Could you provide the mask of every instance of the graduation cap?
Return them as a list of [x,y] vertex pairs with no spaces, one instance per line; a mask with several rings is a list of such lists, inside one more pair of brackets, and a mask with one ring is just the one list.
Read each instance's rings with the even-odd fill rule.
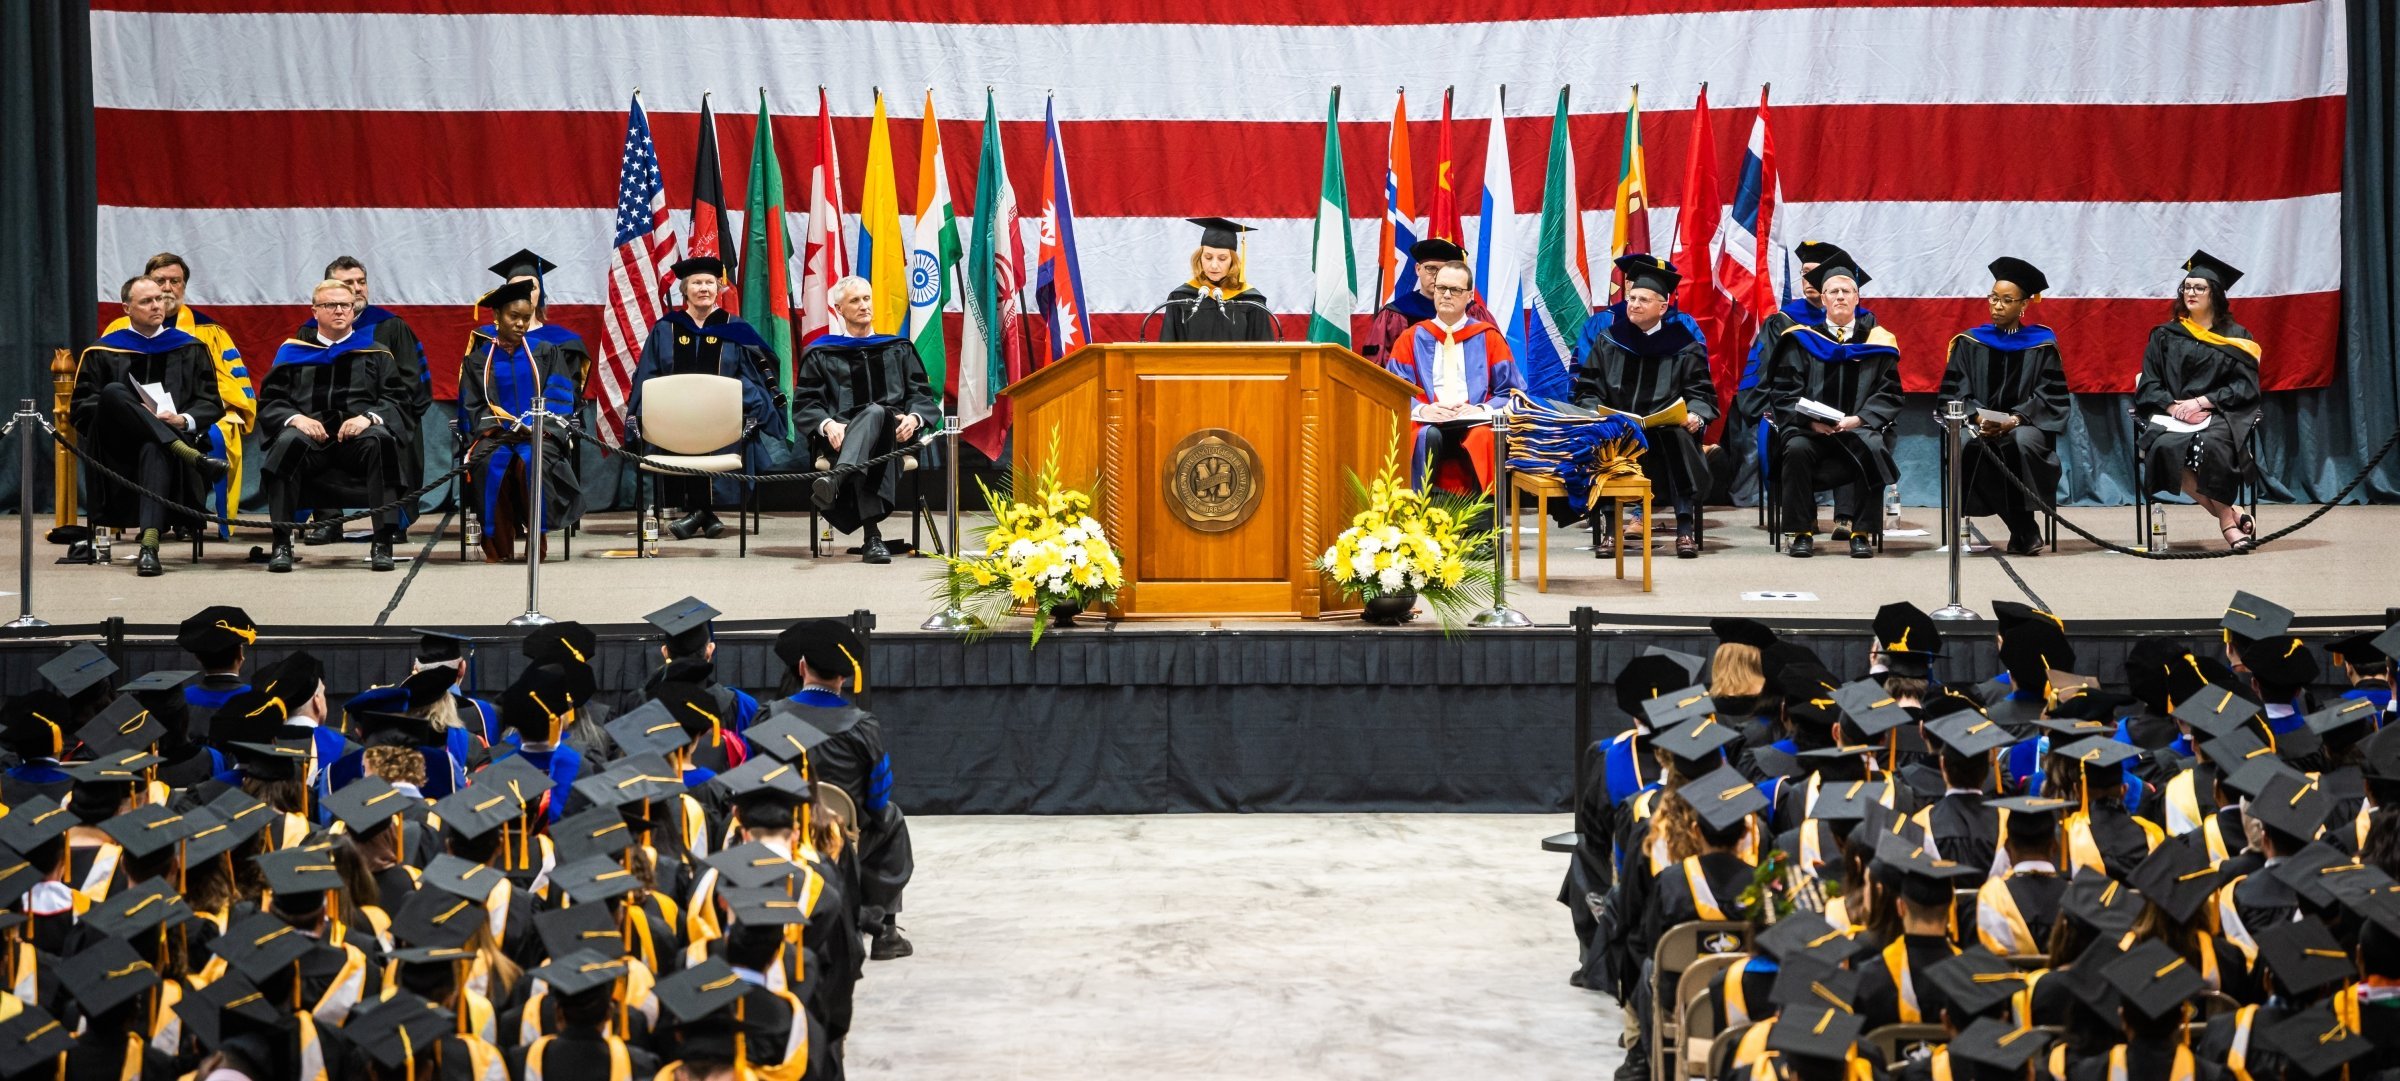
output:
[[479,901],[439,890],[418,889],[392,915],[392,932],[399,941],[418,948],[452,948],[462,946],[473,938],[477,931],[486,926],[487,916]]
[[133,784],[143,779],[145,770],[164,761],[161,757],[138,747],[112,752],[92,760],[73,763],[65,767],[65,771],[79,784],[97,784],[112,783]]
[[456,1034],[456,1016],[452,1011],[404,990],[394,990],[388,997],[353,1015],[342,1028],[343,1036],[384,1069],[403,1071],[403,1076],[412,1076],[421,1056],[429,1056],[444,1039]]
[[1867,815],[1870,807],[1880,808],[1890,785],[1887,780],[1862,780],[1827,782],[1820,787],[1818,797],[1809,817],[1823,822],[1862,821]]
[[577,621],[567,620],[537,626],[521,640],[520,649],[523,656],[536,663],[571,662],[588,667],[594,663],[598,650],[598,637],[596,632]]
[[2002,1073],[2021,1073],[2026,1063],[2049,1046],[2053,1035],[2043,1029],[2026,1027],[1988,1017],[1980,1017],[1945,1044],[1951,1058]]
[[179,623],[175,641],[180,648],[191,653],[217,653],[254,644],[259,634],[257,625],[244,610],[236,606],[214,605],[203,609]]
[[2117,766],[2126,759],[2138,756],[2142,752],[2130,744],[2112,738],[2095,736],[2082,739],[2051,749],[2050,753],[2077,762],[2087,770],[2100,769]]
[[751,841],[721,851],[705,858],[703,862],[717,870],[726,881],[738,888],[757,888],[780,882],[799,873],[800,867],[789,857],[760,842]]
[[2323,670],[2314,655],[2299,638],[2287,635],[2277,635],[2263,640],[2238,642],[2243,662],[2260,682],[2281,687],[2305,686],[2316,681]]
[[48,1010],[33,1002],[25,1001],[20,1012],[0,1024],[0,1076],[14,1077],[29,1076],[35,1068],[57,1059],[77,1047],[77,1040]]
[[444,665],[450,662],[463,662],[472,651],[473,641],[467,636],[451,632],[422,628],[411,628],[410,632],[419,635],[419,642],[414,659],[418,665]]
[[1929,843],[1914,842],[1895,836],[1878,838],[1875,859],[1901,874],[1901,893],[1905,899],[1921,905],[1948,904],[1956,888],[1953,883],[1966,878],[1984,876],[1988,870],[1941,858]]
[[[1939,656],[1942,640],[1938,624],[1913,603],[1895,602],[1879,608],[1871,623],[1874,635],[1895,674],[1922,678],[1925,670],[1922,661]],[[1904,671],[1890,664],[1891,660],[1903,658],[1917,662],[1914,671]]]
[[514,303],[522,301],[531,302],[538,284],[532,279],[519,279],[502,284],[488,291],[479,298],[476,304],[478,308],[491,310],[496,315]]
[[2049,673],[2054,670],[2071,670],[2075,663],[2075,655],[2063,631],[2047,623],[2029,622],[2006,632],[1998,653],[2015,689],[2046,697],[2049,684]]
[[1997,722],[1974,712],[1956,712],[1929,722],[1926,728],[1933,737],[1956,752],[1971,756],[1985,754],[2016,742],[2016,738]]
[[1672,661],[1687,674],[1684,679],[1676,680],[1658,689],[1663,691],[1672,687],[1686,685],[1702,679],[1710,664],[1707,658],[1656,645],[1646,646],[1641,655],[1647,657],[1662,657]]
[[66,963],[55,966],[59,980],[87,1016],[107,1014],[161,982],[158,972],[123,939],[103,937],[90,942],[84,949],[66,958]]
[[1712,715],[1716,710],[1705,686],[1692,685],[1651,698],[1642,702],[1642,711],[1653,731],[1661,732],[1685,721]]
[[45,877],[12,848],[0,846],[0,910],[12,906]]
[[1814,239],[1804,239],[1792,249],[1794,256],[1803,264],[1820,264],[1832,259],[1845,257],[1846,253],[1841,247],[1833,243]]
[[2096,736],[2107,737],[2115,735],[2116,726],[2110,722],[2086,718],[2070,718],[2048,717],[2030,721],[2031,726],[2063,737],[2052,742],[2061,744],[2084,738]]
[[1856,1014],[1830,1005],[1789,1007],[1776,1018],[1771,1027],[1767,1043],[1768,1049],[1790,1057],[1827,1062],[1846,1062],[1852,1057],[1857,1039],[1863,1028],[1863,1020]]
[[2246,807],[2246,814],[2288,835],[2306,841],[2316,838],[2332,809],[2332,802],[2315,780],[2295,771],[2279,773],[2268,778]]
[[1796,959],[1804,954],[1814,955],[1817,950],[1837,948],[1843,952],[1834,960],[1838,963],[1860,948],[1861,944],[1844,929],[1836,928],[1820,914],[1804,910],[1797,910],[1777,920],[1753,939],[1756,950],[1776,960]]
[[324,666],[321,660],[306,650],[296,650],[260,673],[258,684],[272,695],[280,697],[286,702],[286,712],[312,697],[323,684]]
[[[2132,696],[2093,688],[2081,681],[2089,681],[2093,678],[2053,671],[2050,676],[2053,688],[2062,692],[2062,698],[2050,712],[2053,719],[2097,722],[2111,728],[2120,708],[2136,701]],[[2080,687],[2080,692],[2065,696],[2069,692]]]
[[1769,1000],[1777,1006],[1788,1008],[1815,1008],[1828,1006],[1846,1011],[1856,1011],[1860,979],[1858,972],[1840,967],[1837,955],[1847,954],[1846,948],[1830,944],[1824,952],[1804,951],[1779,963],[1777,975],[1770,989]]
[[77,737],[96,754],[104,755],[123,750],[136,750],[149,747],[164,736],[165,728],[152,714],[139,697],[123,694],[76,732]]
[[608,722],[605,727],[609,735],[627,755],[667,755],[691,743],[692,735],[665,704],[654,697],[634,709]]
[[506,877],[502,872],[487,865],[444,853],[428,862],[420,874],[418,885],[423,889],[428,888],[482,904]]
[[2063,620],[2052,613],[2021,602],[2003,599],[1996,599],[1991,602],[1996,633],[2004,637],[2019,627],[2031,623],[2046,623],[2055,629],[2064,630]]
[[1614,265],[1621,273],[1626,291],[1638,287],[1650,290],[1666,298],[1672,298],[1682,278],[1680,271],[1670,262],[1648,253],[1629,253],[1614,259]]
[[2188,846],[2162,844],[2150,852],[2127,877],[2127,884],[2141,891],[2145,898],[2179,923],[2187,922],[2213,894],[2218,882],[2218,873],[2207,858]]
[[325,799],[324,806],[355,836],[364,837],[390,825],[393,819],[415,805],[416,801],[380,777],[362,776],[338,789]]
[[2220,776],[2226,776],[2250,762],[2263,758],[2273,759],[2276,751],[2266,742],[2265,734],[2253,726],[2243,726],[2232,730],[2223,736],[2197,742],[2198,753],[2219,768]]
[[765,756],[756,756],[746,761],[739,767],[717,776],[714,780],[727,790],[736,804],[768,802],[798,806],[813,799],[813,786],[802,776],[798,766]]
[[2348,1064],[2374,1051],[2374,1043],[2342,1020],[2332,1000],[2328,999],[2298,1011],[2290,1017],[2265,1028],[2259,1034],[2268,1046],[2282,1054],[2287,1061],[2287,1074],[2310,1078],[2328,1078],[2340,1075]]
[[2266,599],[2244,591],[2237,591],[2227,605],[2219,626],[2237,640],[2261,640],[2286,634],[2294,615],[2291,610]]
[[719,893],[731,908],[735,922],[757,926],[778,926],[805,923],[809,917],[805,902],[794,898],[784,890],[770,886],[757,888],[727,888]]
[[1720,723],[1713,716],[1703,715],[1653,735],[1653,744],[1665,749],[1682,762],[1699,763],[1713,761],[1720,748],[1739,739],[1741,735],[1731,726]]
[[2077,807],[2074,801],[2042,796],[2014,796],[1985,800],[1983,806],[2008,812],[2003,831],[2007,838],[2025,837],[2036,838],[2055,835],[2056,814]]
[[1974,945],[1928,968],[1925,975],[1960,1014],[1978,1017],[1988,1016],[1995,1008],[2006,1004],[2012,995],[2026,987],[2026,973],[1981,945]]
[[848,624],[840,621],[823,618],[799,621],[779,634],[774,643],[775,655],[787,665],[805,663],[809,669],[824,675],[851,677],[855,686],[863,686],[865,674],[863,670],[864,644]]
[[2078,874],[2071,880],[2061,903],[2061,913],[2110,940],[2129,932],[2146,905],[2144,897],[2122,883],[2100,874]]
[[2361,749],[2364,756],[2363,773],[2370,779],[2391,782],[2400,782],[2400,725],[2391,725],[2380,729],[2365,740]]
[[271,742],[289,716],[289,703],[271,694],[264,686],[254,686],[231,695],[212,714],[208,725],[210,741],[221,746],[238,742]]
[[611,957],[621,957],[624,953],[623,935],[608,906],[586,904],[569,906],[538,913],[535,918],[536,930],[545,952],[553,958],[564,958],[580,953],[595,953]]
[[2294,785],[2306,783],[2307,777],[2279,758],[2271,755],[2247,758],[2240,766],[2228,769],[2223,782],[2228,790],[2254,801],[2261,799],[2271,781],[2288,778]]
[[1239,250],[1241,234],[1253,231],[1252,227],[1220,217],[1187,218],[1190,223],[1202,227],[1201,247],[1232,251]]
[[639,801],[667,799],[682,793],[686,789],[681,775],[665,758],[655,755],[623,757],[602,773],[579,779],[573,789],[597,806],[618,807]]
[[2344,637],[2327,644],[2324,648],[2329,655],[2338,657],[2355,667],[2369,667],[2383,665],[2390,657],[2375,645],[2376,639],[2380,636],[2378,632],[2369,631]]
[[530,741],[545,743],[554,741],[560,725],[568,719],[579,697],[574,693],[576,684],[568,665],[556,663],[536,663],[525,668],[501,694],[498,701],[501,727],[519,732]]
[[[832,737],[793,713],[778,713],[761,722],[754,723],[743,734],[752,750],[786,761],[798,762],[807,757],[815,748]],[[1638,709],[1629,708],[1627,712],[1640,717]]]
[[669,645],[678,652],[695,652],[711,638],[710,625],[722,613],[699,599],[688,596],[643,617],[646,622],[659,629]]
[[1774,646],[1779,641],[1776,632],[1758,620],[1741,617],[1719,617],[1710,619],[1708,626],[1711,632],[1721,643],[1747,645],[1763,651]]
[[564,890],[569,898],[578,905],[595,905],[640,889],[642,885],[637,877],[614,860],[603,856],[591,856],[552,869],[548,877],[552,885]]
[[[2390,878],[2377,869],[2365,866],[2324,841],[2313,841],[2266,871],[2289,887],[2309,904],[2326,909],[2341,902],[2345,892],[2358,893],[2392,883]],[[2347,885],[2338,891],[2336,885],[2354,878],[2359,883],[2356,891]]]
[[189,836],[195,824],[192,816],[176,813],[161,805],[148,804],[117,815],[101,823],[99,827],[118,843],[127,855],[137,860],[147,859]]
[[1866,736],[1875,737],[1917,719],[1885,690],[1883,685],[1871,679],[1862,679],[1842,686],[1835,694],[1836,701],[1846,717]]
[[2188,276],[2195,277],[2214,283],[2223,291],[2229,292],[2238,281],[2244,276],[2244,272],[2203,250],[2195,250],[2182,267]]
[[15,804],[5,816],[0,818],[0,844],[17,853],[29,853],[62,836],[78,821],[50,797],[35,795]]
[[2387,659],[2400,659],[2400,624],[2395,624],[2369,640],[2369,645]]
[[2145,939],[2105,966],[2101,973],[2120,996],[2123,1004],[2148,1017],[2165,1017],[2208,988],[2198,968],[2158,939]]
[[722,259],[712,256],[696,256],[677,261],[671,268],[673,275],[678,279],[688,278],[697,275],[705,275],[722,278],[726,266]]
[[2306,1000],[2322,989],[2356,979],[2358,969],[2351,955],[2319,919],[2305,915],[2297,920],[2275,923],[2255,934],[2259,958],[2268,968],[2288,1000]]
[[126,940],[158,928],[171,928],[195,916],[189,904],[162,879],[150,879],[114,892],[105,900],[94,905],[80,920],[83,925],[104,936]]
[[2011,256],[2003,256],[1992,261],[1987,267],[1996,282],[2006,282],[2017,285],[2029,299],[2048,291],[2049,283],[2042,271],[2026,260]]
[[2128,650],[2125,661],[2125,680],[2129,693],[2155,713],[2166,714],[2171,708],[2167,701],[2172,669],[2183,666],[2185,657],[2190,653],[2189,647],[2179,640],[2147,636],[2135,642]]
[[562,865],[592,857],[611,859],[631,845],[631,831],[622,814],[614,808],[596,805],[550,825],[548,833],[552,839],[557,859]]
[[205,806],[237,830],[246,831],[264,830],[273,819],[272,809],[262,801],[237,788],[228,788],[209,801]]
[[2310,714],[2305,719],[2307,727],[2321,736],[2330,739],[2339,734],[2345,737],[2345,746],[2351,736],[2363,738],[2372,732],[2373,728],[2361,729],[2360,725],[2371,725],[2380,713],[2372,700],[2361,698],[2337,700],[2334,704]]
[[119,691],[125,693],[156,694],[180,690],[184,685],[200,674],[195,670],[158,670],[140,676],[121,685]]
[[1748,778],[1730,766],[1724,766],[1683,785],[1678,792],[1710,830],[1721,832],[1733,828],[1747,816],[1766,809],[1770,802]]
[[1672,658],[1663,655],[1645,654],[1631,659],[1619,670],[1612,684],[1616,703],[1623,712],[1647,724],[1649,715],[1643,705],[1648,701],[1692,685],[1699,676]]
[[472,783],[437,801],[434,808],[443,828],[471,842],[523,817],[525,805],[502,785]]
[[603,988],[630,973],[630,964],[625,957],[586,948],[561,955],[550,963],[533,970],[530,974],[560,994],[575,995]]
[[257,831],[244,832],[217,812],[202,806],[185,813],[189,828],[184,838],[183,855],[185,867],[189,868],[213,859],[238,847]]
[[713,957],[659,982],[655,988],[660,1004],[676,1019],[689,1023],[703,1020],[742,997],[748,985],[722,957]]
[[1824,289],[1828,280],[1836,277],[1849,278],[1860,288],[1873,279],[1868,273],[1853,265],[1857,260],[1846,257],[1839,261],[1830,261],[1804,273],[1803,277],[1808,284],[1820,290]]
[[253,981],[268,979],[306,955],[317,942],[274,915],[260,912],[235,923],[211,942],[210,949],[231,967]]
[[252,981],[233,970],[186,994],[177,1007],[177,1015],[190,1030],[203,1048],[218,1048],[229,1038],[244,1031],[274,1028],[290,1021],[290,1016],[262,994]]
[[[316,851],[302,845],[260,854],[254,861],[263,873],[270,890],[275,896],[276,907],[296,912],[313,911],[324,902],[323,893],[342,888],[343,881],[329,851]],[[287,904],[286,900],[307,902],[305,907]]]
[[540,277],[558,268],[556,264],[528,249],[520,249],[488,267],[491,272],[505,279],[527,276]]
[[226,744],[238,769],[246,778],[269,781],[298,779],[311,757],[312,742],[306,739],[268,743],[239,741]]
[[1411,260],[1418,263],[1431,262],[1459,262],[1466,258],[1466,252],[1456,243],[1445,239],[1429,237],[1414,244],[1409,251]]
[[116,665],[98,646],[88,643],[80,643],[40,666],[38,672],[46,684],[63,697],[72,699],[102,683],[119,670]]

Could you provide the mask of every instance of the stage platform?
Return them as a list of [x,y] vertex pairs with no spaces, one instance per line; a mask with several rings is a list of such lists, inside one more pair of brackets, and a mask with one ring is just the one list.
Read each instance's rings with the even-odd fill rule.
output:
[[[670,543],[651,561],[611,556],[631,546],[627,516],[595,516],[569,559],[558,551],[544,569],[542,612],[594,625],[604,643],[595,664],[604,695],[623,702],[658,665],[656,638],[639,616],[691,593],[720,607],[719,678],[770,697],[784,674],[771,649],[774,632],[800,616],[845,616],[870,626],[868,703],[885,717],[903,805],[924,813],[1140,813],[1210,811],[1555,811],[1567,807],[1579,724],[1597,736],[1624,725],[1608,680],[1651,644],[1703,655],[1714,646],[1704,620],[1728,612],[1756,616],[1810,646],[1836,671],[1865,671],[1872,610],[1895,598],[1934,608],[1945,600],[1946,557],[1930,538],[1895,536],[1872,562],[1825,554],[1805,562],[1772,553],[1746,509],[1712,513],[1708,555],[1689,562],[1660,557],[1652,593],[1579,550],[1584,534],[1552,532],[1550,592],[1535,593],[1529,579],[1508,595],[1536,627],[1444,636],[1429,618],[1389,631],[1350,621],[1085,624],[1028,649],[1022,623],[975,642],[915,629],[932,608],[931,559],[867,566],[835,549],[809,559],[805,515],[771,516],[743,560],[731,540]],[[363,542],[308,548],[300,571],[278,576],[244,560],[252,539],[212,547],[200,565],[174,561],[161,579],[137,579],[130,565],[35,567],[35,611],[58,626],[47,640],[0,634],[0,693],[25,690],[63,636],[102,637],[134,673],[190,665],[170,640],[175,621],[209,603],[240,603],[265,627],[255,660],[268,663],[303,645],[324,659],[334,699],[406,674],[417,625],[463,630],[483,641],[469,685],[496,693],[523,667],[506,620],[525,610],[525,567],[460,563],[450,536],[420,565],[381,575],[365,569]],[[2242,587],[2301,612],[2297,630],[2314,644],[2385,621],[2385,606],[2400,602],[2400,507],[2349,507],[2265,551],[2237,558],[2161,561],[2105,553],[2071,537],[2040,558],[1969,557],[1964,599],[1987,615],[1992,598],[2035,599],[2067,619],[2080,671],[2114,681],[2136,635],[2171,631],[2205,646],[2226,597]],[[1998,670],[1988,623],[1954,628],[1936,674],[1976,681]],[[2129,532],[2132,514],[2121,508],[2068,512],[2107,537]],[[2205,552],[2200,515],[2177,507],[2170,534]],[[2267,507],[2262,530],[2297,520],[2308,508]],[[1816,600],[1743,600],[1751,592],[1811,592]],[[14,554],[0,561],[0,586],[15,583]],[[1902,528],[1931,525],[1928,512],[1909,510]]]

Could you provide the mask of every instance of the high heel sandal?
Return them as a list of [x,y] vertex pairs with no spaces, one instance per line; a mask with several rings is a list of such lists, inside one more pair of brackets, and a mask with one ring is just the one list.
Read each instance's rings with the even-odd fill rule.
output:
[[2253,550],[2256,545],[2254,524],[2248,515],[2242,515],[2234,525],[2221,527],[2222,532],[2230,550],[2238,552],[2247,552]]

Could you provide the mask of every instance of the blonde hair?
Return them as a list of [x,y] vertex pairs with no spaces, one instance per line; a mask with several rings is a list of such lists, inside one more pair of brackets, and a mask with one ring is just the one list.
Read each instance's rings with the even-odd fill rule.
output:
[[426,772],[422,753],[413,747],[405,746],[379,745],[366,748],[362,754],[362,762],[368,774],[390,782],[422,786],[426,780]]
[[[1244,277],[1245,261],[1240,250],[1233,250],[1232,258],[1223,280],[1219,285],[1228,295],[1240,293],[1249,287]],[[1189,259],[1192,282],[1207,281],[1202,266],[1202,256],[1209,246],[1203,245],[1194,250]]]
[[1715,649],[1711,660],[1709,693],[1713,697],[1757,696],[1765,691],[1762,653],[1757,647],[1742,643],[1724,642]]
[[312,302],[319,295],[328,290],[339,290],[350,296],[355,303],[357,295],[355,290],[349,283],[334,279],[328,278],[317,283],[311,291],[310,295]]

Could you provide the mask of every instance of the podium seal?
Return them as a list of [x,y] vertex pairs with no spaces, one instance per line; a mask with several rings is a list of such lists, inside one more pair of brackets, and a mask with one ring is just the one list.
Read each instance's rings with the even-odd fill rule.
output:
[[1196,430],[1179,441],[1167,456],[1163,490],[1168,507],[1179,520],[1198,532],[1226,532],[1239,527],[1256,511],[1260,497],[1258,454],[1240,435],[1217,427]]

